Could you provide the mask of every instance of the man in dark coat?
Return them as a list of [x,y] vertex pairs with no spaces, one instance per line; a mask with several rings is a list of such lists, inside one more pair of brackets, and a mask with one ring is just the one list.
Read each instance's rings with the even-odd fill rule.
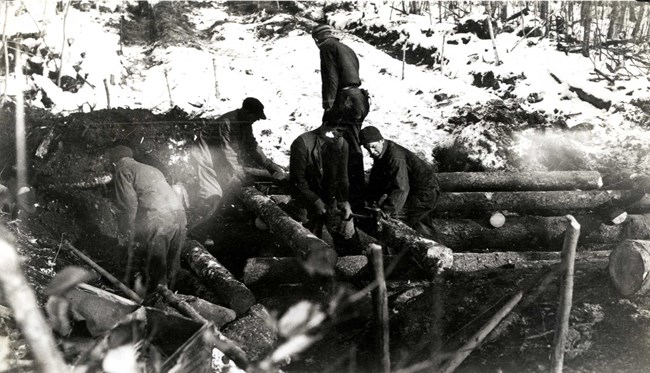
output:
[[154,293],[157,285],[161,284],[173,289],[177,272],[180,267],[180,256],[186,233],[186,217],[182,202],[165,179],[164,175],[157,168],[135,161],[131,149],[124,146],[116,146],[109,154],[115,173],[114,180],[117,205],[121,214],[119,221],[122,243],[132,247],[136,242],[146,250],[147,260],[145,269],[147,292],[150,294]]
[[361,144],[365,147],[374,161],[371,171],[368,186],[367,201],[376,205],[387,215],[401,220],[421,234],[426,237],[432,238],[434,234],[430,224],[431,214],[436,205],[440,190],[434,170],[431,165],[417,157],[414,153],[389,140],[385,140],[378,129],[372,125],[361,130],[360,135]]
[[224,189],[228,190],[232,186],[241,183],[246,177],[243,167],[264,168],[277,180],[284,180],[287,176],[284,169],[267,158],[259,146],[253,134],[252,124],[260,119],[266,119],[262,104],[257,98],[249,97],[242,102],[242,107],[224,114],[209,123],[201,130],[195,145],[192,149],[191,154],[198,171],[200,197],[207,210],[199,221],[193,224],[190,230],[208,223],[216,211],[223,197]]
[[320,54],[322,89],[322,103],[324,111],[323,122],[334,122],[339,121],[346,126],[343,135],[349,145],[348,173],[350,182],[350,192],[352,202],[360,200],[364,189],[363,155],[359,141],[359,132],[363,122],[369,111],[369,105],[368,92],[360,88],[361,82],[359,75],[359,61],[355,52],[332,35],[332,28],[328,25],[319,25],[313,29],[312,35],[320,50]]
[[317,129],[304,133],[294,140],[290,149],[290,186],[292,198],[297,202],[298,206],[305,210],[306,218],[305,226],[321,238],[323,225],[327,226],[336,246],[345,249],[350,249],[357,238],[351,218],[352,213],[349,200],[349,186],[347,170],[348,145],[341,133],[345,127],[325,123]]

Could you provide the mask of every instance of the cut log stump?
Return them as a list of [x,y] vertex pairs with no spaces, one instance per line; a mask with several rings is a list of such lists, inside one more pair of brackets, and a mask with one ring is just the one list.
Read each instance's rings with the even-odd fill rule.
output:
[[213,256],[199,243],[194,240],[188,240],[182,252],[182,257],[189,265],[193,272],[221,298],[225,300],[229,308],[233,310],[239,315],[245,313],[251,306],[255,304],[255,298],[253,294],[244,284],[239,281]]
[[615,287],[622,296],[629,297],[636,295],[642,295],[648,292],[650,288],[650,249],[650,241],[642,240],[625,240],[614,249],[611,254],[609,260],[609,271],[610,279]]

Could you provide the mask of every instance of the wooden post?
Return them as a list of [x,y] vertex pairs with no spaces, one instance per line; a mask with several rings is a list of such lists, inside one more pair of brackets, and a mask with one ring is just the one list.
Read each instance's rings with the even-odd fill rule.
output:
[[73,252],[77,256],[89,265],[108,280],[115,286],[125,294],[130,299],[139,304],[141,304],[143,300],[140,296],[121,282],[111,274],[88,257],[79,250],[73,246],[69,242],[65,241],[63,246]]
[[9,69],[10,69],[8,53],[7,38],[6,29],[9,17],[8,18],[9,6],[9,1],[5,1],[5,15],[4,20],[2,37],[3,47],[5,66],[5,79],[3,95],[2,100],[3,104],[7,97],[7,92],[9,77]]
[[488,27],[493,48],[495,56],[496,65],[500,65],[501,63],[500,59],[499,58],[494,34],[490,15],[488,13],[487,17]]
[[168,77],[168,73],[166,69],[163,69],[167,88],[169,97],[170,104],[170,108],[174,106],[169,83]]
[[447,34],[446,31],[443,35],[442,45],[441,49],[440,60],[440,64],[441,74],[444,75],[444,54],[446,39]]
[[574,277],[574,267],[577,243],[580,233],[580,225],[573,216],[567,215],[567,227],[562,252],[562,261],[563,271],[561,291],[557,314],[554,341],[554,346],[552,360],[552,372],[557,373],[561,373],[563,368],[564,351],[569,325],[569,320],[572,304],[573,287]]
[[442,23],[442,8],[441,1],[443,0],[438,0],[438,13],[439,23]]
[[402,52],[402,57],[403,61],[402,66],[402,73],[401,80],[404,80],[405,74],[405,64],[406,50],[407,46],[408,38],[406,38],[403,45]]
[[57,373],[70,371],[64,361],[57,347],[51,330],[39,308],[36,298],[24,275],[20,265],[20,258],[15,248],[6,239],[10,237],[10,233],[0,226],[0,283],[4,297],[13,311],[14,318],[31,349],[39,371]]
[[381,246],[372,243],[370,253],[377,287],[372,291],[372,295],[374,306],[375,322],[377,335],[376,336],[378,358],[377,371],[383,373],[390,373],[390,367],[389,330],[389,320],[387,291],[384,273],[382,250]]
[[452,373],[465,359],[472,351],[478,347],[487,336],[499,323],[504,317],[508,315],[513,308],[519,303],[523,295],[523,290],[519,290],[516,294],[511,297],[507,303],[500,308],[492,318],[473,335],[469,339],[461,348],[457,350],[454,354],[438,371],[444,373]]
[[216,59],[214,58],[212,59],[213,63],[213,74],[214,78],[215,96],[218,100],[220,96],[218,87],[217,74]]
[[[16,159],[17,188],[28,185],[26,144],[25,117],[23,82],[21,48],[17,44],[16,51],[15,71],[16,81],[19,86],[16,94],[15,103],[16,112],[15,135]],[[18,202],[21,207],[26,205],[24,200],[28,194],[23,193],[17,195]]]
[[107,109],[111,110],[110,99],[110,95],[109,88],[108,84],[107,79],[103,79],[103,81],[105,88],[106,95],[107,101]]

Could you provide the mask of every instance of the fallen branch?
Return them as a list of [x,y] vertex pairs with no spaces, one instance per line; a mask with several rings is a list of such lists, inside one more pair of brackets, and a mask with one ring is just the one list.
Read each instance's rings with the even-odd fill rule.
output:
[[139,295],[125,285],[115,277],[84,254],[67,241],[63,242],[63,246],[69,250],[89,265],[125,294],[130,299],[139,304],[141,304],[143,300]]
[[173,293],[165,286],[161,284],[158,284],[156,290],[165,300],[182,314],[204,324],[209,322],[205,318],[201,316],[198,312],[187,303],[181,299]]
[[[593,95],[586,92],[580,88],[574,87],[568,84],[570,91],[577,93],[578,98],[584,101],[589,103],[597,108],[607,110],[611,107],[611,101],[601,99]],[[552,73],[550,74],[557,82],[561,84],[562,82],[557,76]]]

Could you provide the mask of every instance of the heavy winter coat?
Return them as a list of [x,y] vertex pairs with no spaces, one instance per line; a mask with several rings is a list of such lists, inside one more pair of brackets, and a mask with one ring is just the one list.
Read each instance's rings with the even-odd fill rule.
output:
[[338,92],[346,87],[354,86],[358,87],[361,83],[359,75],[359,61],[357,56],[351,48],[340,42],[337,38],[331,37],[319,44],[321,69],[323,109],[327,110],[333,107]]

